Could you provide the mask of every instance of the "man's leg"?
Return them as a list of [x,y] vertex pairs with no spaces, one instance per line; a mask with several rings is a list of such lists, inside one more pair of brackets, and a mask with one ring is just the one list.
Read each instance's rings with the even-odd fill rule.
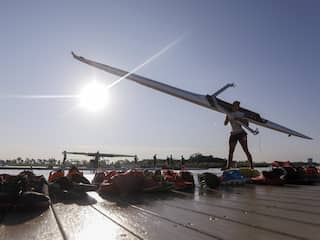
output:
[[240,143],[244,151],[247,156],[247,160],[248,158],[250,168],[253,168],[253,164],[252,157],[248,149],[247,141],[247,137],[246,135],[240,139]]
[[227,167],[226,167],[227,169],[231,167],[232,166],[233,156],[234,151],[237,143],[237,140],[235,140],[231,137],[233,136],[230,136],[229,143],[229,153]]

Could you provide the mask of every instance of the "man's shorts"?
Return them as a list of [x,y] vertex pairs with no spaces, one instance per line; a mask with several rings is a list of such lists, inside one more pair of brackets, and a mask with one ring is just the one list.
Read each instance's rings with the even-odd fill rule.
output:
[[247,133],[243,131],[243,132],[235,134],[231,134],[229,139],[229,143],[236,143],[236,142],[241,140],[247,137]]

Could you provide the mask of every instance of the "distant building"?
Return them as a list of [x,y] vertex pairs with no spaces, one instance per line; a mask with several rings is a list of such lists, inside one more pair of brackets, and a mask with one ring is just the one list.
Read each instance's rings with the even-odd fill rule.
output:
[[313,159],[312,158],[308,158],[308,162],[307,160],[308,164],[309,165],[313,165]]

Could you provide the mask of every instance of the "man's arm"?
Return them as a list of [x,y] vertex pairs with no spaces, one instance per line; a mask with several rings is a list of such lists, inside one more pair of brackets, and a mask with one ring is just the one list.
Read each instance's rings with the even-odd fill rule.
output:
[[249,125],[249,121],[245,119],[235,119],[237,120],[244,124],[244,125],[248,127]]
[[245,119],[243,119],[242,122],[247,126],[249,126],[249,121]]
[[224,120],[224,125],[227,125],[229,121],[229,119],[227,115],[226,114],[225,122]]

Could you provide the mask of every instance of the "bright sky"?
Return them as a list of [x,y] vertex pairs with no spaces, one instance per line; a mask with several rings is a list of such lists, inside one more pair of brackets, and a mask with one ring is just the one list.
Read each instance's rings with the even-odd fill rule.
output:
[[[1,143],[0,158],[31,157],[35,158],[50,157],[62,158],[61,150],[80,151],[97,151],[114,153],[137,154],[141,158],[152,157],[156,152],[161,159],[171,154],[177,158],[199,152],[220,157],[227,157],[230,127],[223,125],[224,115],[214,112],[125,80],[108,91],[107,104],[104,109],[96,112],[88,111],[79,105],[79,98],[16,98],[7,96],[26,95],[78,95],[83,87],[94,79],[99,83],[110,84],[118,78],[75,61],[71,56],[72,51],[89,58],[128,70],[133,69],[172,41],[185,34],[181,41],[155,60],[142,68],[136,73],[180,88],[199,93],[212,93],[227,83],[234,82],[238,87],[226,91],[220,97],[228,101],[239,100],[243,106],[259,112],[263,117],[313,137],[313,141],[292,137],[260,127],[260,135],[249,135],[249,145],[255,161],[291,160],[296,161],[312,158],[320,163],[319,139],[320,133],[320,109],[317,105],[320,101],[320,83],[318,79],[320,74],[320,1],[296,1],[292,0],[274,1],[218,1],[156,0],[128,1],[0,1],[0,50],[1,54],[0,63],[0,106],[2,114],[0,119]],[[239,145],[235,155],[236,159],[246,159]]]

